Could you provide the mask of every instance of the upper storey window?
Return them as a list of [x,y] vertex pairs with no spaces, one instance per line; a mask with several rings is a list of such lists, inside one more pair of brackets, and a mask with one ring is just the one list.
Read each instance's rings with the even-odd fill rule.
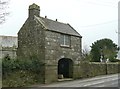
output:
[[61,34],[60,40],[60,44],[61,46],[70,47],[70,36],[68,35]]

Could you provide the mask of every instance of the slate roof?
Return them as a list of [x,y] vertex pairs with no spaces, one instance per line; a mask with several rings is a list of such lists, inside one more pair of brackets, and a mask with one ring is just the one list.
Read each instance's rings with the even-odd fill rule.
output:
[[62,33],[76,36],[82,37],[75,29],[68,24],[62,23],[57,21],[51,20],[47,18],[39,17],[35,16],[36,19],[41,23],[42,23],[43,26],[47,29],[53,31]]

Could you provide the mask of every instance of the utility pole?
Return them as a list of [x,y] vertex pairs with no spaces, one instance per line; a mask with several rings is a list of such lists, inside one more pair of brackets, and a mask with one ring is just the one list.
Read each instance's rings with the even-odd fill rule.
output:
[[[118,47],[120,47],[120,0],[118,3],[118,32],[116,32],[118,35]],[[118,52],[118,59],[120,59],[120,49]]]
[[[119,24],[120,26],[120,21],[118,21],[119,25],[118,23],[118,32],[116,32],[118,35],[118,47],[120,48],[120,30],[119,26],[120,28]],[[120,50],[118,52],[118,59],[120,59]]]
[[[120,48],[120,31],[119,32],[120,28],[119,28],[117,33],[118,34],[118,47]],[[120,59],[120,50],[118,51],[118,59]],[[120,22],[119,22],[120,23]],[[119,27],[119,26],[118,27]]]

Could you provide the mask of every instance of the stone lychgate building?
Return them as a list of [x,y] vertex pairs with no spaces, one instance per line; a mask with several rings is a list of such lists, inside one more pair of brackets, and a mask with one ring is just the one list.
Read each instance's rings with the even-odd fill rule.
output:
[[78,65],[80,61],[81,57],[81,36],[71,25],[64,23],[59,22],[56,20],[54,21],[46,17],[44,18],[40,16],[40,8],[38,5],[34,4],[33,4],[29,6],[29,15],[26,21],[21,28],[18,33],[18,46],[17,55],[19,59],[23,60],[27,59],[36,58],[40,60],[40,61],[44,63],[44,69],[43,73],[40,73],[40,78],[42,78],[44,84],[45,83],[49,83],[53,81],[57,81],[58,79],[58,75],[62,75],[61,74],[65,77],[63,78],[74,78],[78,77],[77,74],[79,70],[78,69],[79,66]]

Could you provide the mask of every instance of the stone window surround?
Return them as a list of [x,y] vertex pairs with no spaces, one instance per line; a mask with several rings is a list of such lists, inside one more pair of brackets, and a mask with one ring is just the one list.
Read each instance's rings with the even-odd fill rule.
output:
[[[71,36],[69,35],[63,34],[59,34],[61,35],[60,38],[60,46],[63,47],[68,47],[68,49],[71,45]],[[67,36],[69,38],[67,39],[69,43],[65,43],[68,42],[66,40]],[[62,38],[63,35],[63,40]]]

